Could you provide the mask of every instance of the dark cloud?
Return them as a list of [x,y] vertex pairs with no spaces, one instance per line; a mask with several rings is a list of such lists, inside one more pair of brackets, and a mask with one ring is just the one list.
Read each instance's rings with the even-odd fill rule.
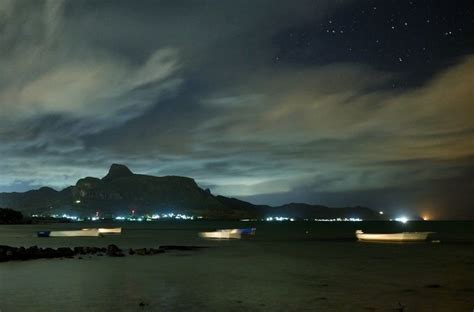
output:
[[[216,193],[276,204],[286,201],[305,201],[334,205],[364,204],[391,209],[411,209],[422,213],[423,202],[440,215],[468,215],[468,196],[456,190],[471,190],[474,147],[472,74],[474,70],[474,49],[470,35],[474,27],[462,5],[449,7],[444,18],[438,14],[445,4],[420,3],[410,10],[411,3],[385,2],[364,3],[349,1],[238,1],[139,1],[3,1],[0,5],[0,152],[0,191],[23,190],[39,185],[63,187],[86,175],[103,176],[111,162],[127,163],[136,173],[188,175]],[[457,202],[456,208],[451,208],[449,201]]]

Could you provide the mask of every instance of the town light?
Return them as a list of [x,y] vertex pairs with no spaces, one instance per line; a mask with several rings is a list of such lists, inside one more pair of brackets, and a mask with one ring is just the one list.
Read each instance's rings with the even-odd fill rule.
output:
[[396,218],[395,217],[395,221],[398,221],[403,223],[407,223],[408,219],[407,217],[403,216],[402,217]]

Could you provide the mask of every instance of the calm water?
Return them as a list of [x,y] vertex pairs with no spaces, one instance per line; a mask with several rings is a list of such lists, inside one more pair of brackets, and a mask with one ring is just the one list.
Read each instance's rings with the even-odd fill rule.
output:
[[[65,246],[105,246],[114,242],[121,248],[156,247],[165,244],[196,245],[212,247],[207,249],[185,252],[179,251],[151,256],[128,256],[124,258],[93,257],[81,259],[55,259],[0,263],[0,311],[9,311],[254,311],[399,311],[400,305],[405,306],[405,311],[472,311],[474,307],[474,222],[413,222],[406,224],[386,222],[328,223],[298,222],[282,223],[216,222],[197,221],[187,222],[124,223],[122,236],[95,238],[37,238],[34,233],[39,230],[75,229],[100,225],[83,223],[43,225],[0,226],[0,245],[56,247]],[[442,242],[401,244],[391,243],[361,243],[354,240],[355,229],[374,232],[409,231],[437,231],[433,238]],[[257,235],[250,239],[227,241],[209,241],[198,238],[197,232],[207,229],[257,226]],[[144,302],[146,306],[140,307],[139,302]]]

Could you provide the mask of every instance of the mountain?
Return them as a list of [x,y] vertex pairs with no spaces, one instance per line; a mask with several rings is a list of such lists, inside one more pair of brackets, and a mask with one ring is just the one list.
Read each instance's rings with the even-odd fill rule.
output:
[[354,207],[332,208],[319,205],[311,205],[303,203],[292,203],[284,205],[270,208],[273,214],[283,216],[291,216],[297,218],[322,219],[351,218],[360,218],[368,220],[377,220],[381,218],[378,212],[365,207],[358,206]]
[[271,215],[275,215],[301,218],[334,218],[357,217],[365,219],[381,219],[375,211],[363,207],[331,208],[323,206],[295,203],[274,207],[263,205],[255,205],[238,199],[221,196],[215,196],[207,189],[200,188],[192,178],[176,176],[166,176],[160,177],[133,173],[127,166],[119,164],[113,164],[104,178],[86,177],[78,180],[76,184],[59,191],[46,187],[21,193],[0,193],[0,207],[8,207],[21,211],[26,214],[59,214],[68,213],[83,216],[90,216],[97,212],[102,216],[109,217],[134,213],[138,215],[175,212],[210,218],[238,219],[245,218],[257,218]]

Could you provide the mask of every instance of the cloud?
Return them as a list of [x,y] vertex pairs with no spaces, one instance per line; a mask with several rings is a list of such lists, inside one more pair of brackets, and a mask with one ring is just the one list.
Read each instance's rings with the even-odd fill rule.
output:
[[70,41],[69,35],[71,31],[64,20],[64,3],[60,1],[14,2],[2,2],[2,46],[9,48],[0,50],[0,80],[0,100],[2,112],[0,116],[0,137],[7,143],[9,153],[16,148],[44,147],[48,152],[79,150],[83,148],[82,136],[118,126],[140,115],[167,94],[179,88],[182,79],[176,74],[180,66],[179,53],[175,48],[163,47],[151,51],[144,60],[134,62],[111,51],[92,45],[78,45],[77,49],[71,50],[75,44],[68,45]]
[[[454,66],[446,69],[418,89],[390,90],[381,87],[394,78],[389,73],[377,73],[373,69],[347,64],[333,65],[301,71],[272,72],[242,83],[239,92],[232,88],[228,93],[202,101],[212,107],[212,114],[198,128],[197,139],[210,156],[226,157],[226,164],[230,167],[241,159],[250,158],[254,160],[250,166],[229,178],[224,170],[220,184],[215,188],[226,194],[243,196],[296,191],[306,185],[313,185],[312,189],[305,187],[307,192],[346,192],[395,188],[410,186],[416,189],[438,178],[446,179],[462,176],[465,169],[473,166],[472,157],[474,152],[473,93],[470,83],[470,73],[474,72],[474,57],[469,56]],[[260,166],[269,163],[279,163],[276,167],[259,170]],[[212,174],[220,177],[221,170]],[[242,184],[237,183],[240,176]]]
[[462,181],[466,171],[473,167],[474,140],[472,74],[474,70],[474,56],[467,56],[416,87],[404,89],[391,88],[392,82],[404,79],[403,73],[379,70],[364,63],[333,62],[323,65],[316,61],[309,64],[273,63],[279,48],[274,37],[292,27],[310,21],[313,25],[347,3],[343,1],[304,1],[297,5],[272,1],[235,3],[225,1],[213,4],[161,2],[99,2],[95,3],[51,1],[1,1],[0,6],[0,152],[2,156],[0,190],[29,185],[65,186],[86,175],[102,176],[111,162],[127,163],[134,171],[160,175],[171,174],[191,176],[204,186],[211,186],[214,193],[271,200],[326,199],[333,204],[337,194],[368,194],[410,188],[418,190],[437,179]]

